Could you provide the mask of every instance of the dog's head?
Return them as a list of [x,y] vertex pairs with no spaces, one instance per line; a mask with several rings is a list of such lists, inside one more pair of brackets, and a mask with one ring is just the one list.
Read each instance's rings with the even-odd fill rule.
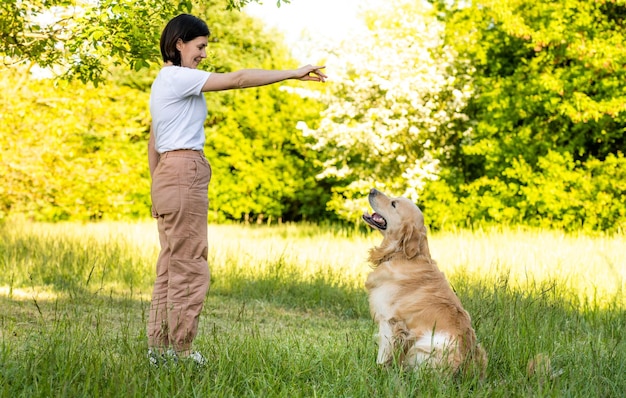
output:
[[382,245],[376,249],[370,256],[374,263],[396,252],[403,252],[409,259],[419,255],[430,255],[426,238],[426,231],[422,212],[411,200],[402,197],[392,198],[373,188],[368,195],[369,202],[374,212],[370,215],[365,213],[362,218],[368,225],[380,231],[384,237]]

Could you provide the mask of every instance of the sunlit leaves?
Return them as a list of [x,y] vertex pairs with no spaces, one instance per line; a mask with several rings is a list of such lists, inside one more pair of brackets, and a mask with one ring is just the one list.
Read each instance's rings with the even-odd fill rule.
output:
[[0,192],[0,219],[11,213],[22,213],[33,219],[51,221],[70,219],[85,220],[109,219],[147,216],[149,208],[149,182],[145,156],[147,135],[149,122],[146,117],[147,94],[124,87],[105,86],[98,89],[78,82],[71,83],[29,79],[27,72],[11,69],[3,72],[0,82],[4,98],[0,115],[0,178],[3,182]]
[[[158,46],[159,35],[168,19],[182,12],[192,12],[192,0],[149,0],[145,1],[125,0],[3,0],[0,4],[0,57],[4,63],[9,65],[26,62],[50,69],[51,73],[70,80],[77,79],[83,82],[91,82],[97,85],[108,78],[111,65],[126,65],[135,70],[139,70],[160,61]],[[228,0],[219,6],[236,11],[253,0]]]
[[[565,228],[612,229],[624,224],[624,185],[619,183],[601,194],[600,181],[607,179],[623,182],[624,178],[611,163],[622,163],[626,144],[623,137],[626,125],[626,55],[624,48],[624,25],[626,21],[626,1],[561,0],[552,2],[483,0],[469,4],[465,2],[433,1],[446,19],[446,44],[455,48],[459,56],[457,60],[466,60],[476,93],[468,102],[467,113],[473,125],[462,142],[460,162],[445,175],[456,197],[445,204],[452,206],[465,202],[465,217],[474,221],[520,222]],[[599,196],[612,213],[581,204],[595,202]],[[435,208],[440,205],[430,191],[426,193]],[[465,69],[464,65],[456,64],[457,71]]]
[[[311,85],[303,82],[286,82],[279,84],[249,89],[207,93],[206,97],[209,112],[206,127],[207,138],[206,153],[214,172],[209,192],[211,220],[231,220],[255,222],[275,222],[279,220],[299,220],[313,215],[320,216],[325,212],[325,189],[315,181],[316,168],[313,164],[315,155],[305,146],[306,140],[295,127],[299,119],[314,123],[320,107],[315,100],[305,99],[282,88],[287,86],[303,88]],[[242,13],[221,11],[214,0],[205,4],[206,8],[198,8],[198,12],[205,17],[212,33],[209,47],[212,53],[209,68],[216,71],[226,72],[243,68],[257,68],[284,69],[298,66],[288,55],[287,49],[275,41],[271,35],[261,32],[262,24]]]
[[303,127],[305,134],[316,138],[315,149],[319,150],[325,160],[324,170],[318,178],[335,178],[344,182],[345,187],[337,189],[331,208],[349,219],[354,219],[363,207],[352,200],[363,204],[366,191],[373,186],[384,187],[415,199],[427,180],[436,178],[438,170],[438,158],[447,151],[445,132],[465,119],[463,108],[472,88],[447,74],[454,54],[446,50],[438,52],[442,27],[420,2],[397,0],[378,7],[366,16],[368,30],[355,32],[354,36],[338,44],[327,63],[333,66],[333,78],[328,93],[323,99],[329,105],[322,115],[319,128],[314,130]]
[[[96,87],[76,81],[33,79],[26,68],[12,67],[0,75],[0,88],[3,93],[0,111],[0,191],[0,221],[8,215],[21,213],[38,220],[87,220],[150,217],[150,181],[148,170],[146,141],[150,122],[148,107],[149,88],[158,67],[137,72],[121,67],[111,70],[113,79]],[[263,222],[283,220],[297,220],[323,215],[325,211],[325,187],[315,182],[314,154],[305,146],[307,140],[294,128],[299,119],[314,124],[320,107],[317,103],[280,89],[289,83],[261,88],[206,94],[209,115],[206,123],[207,143],[205,150],[214,171],[209,193],[211,204],[211,220],[246,220]],[[210,49],[214,56],[202,66],[212,70],[229,71],[245,67],[284,68],[295,67],[285,48],[274,41],[272,36],[261,32],[261,24],[242,13],[226,11],[222,0],[206,2],[194,10],[209,23],[212,31]],[[96,65],[99,57],[82,55],[80,75],[92,78],[100,67],[115,64]],[[104,25],[93,25],[80,34],[95,40],[107,40]],[[111,39],[124,50],[127,43]],[[295,86],[306,86],[304,82],[294,82]],[[157,41],[150,41],[152,47],[158,48]]]

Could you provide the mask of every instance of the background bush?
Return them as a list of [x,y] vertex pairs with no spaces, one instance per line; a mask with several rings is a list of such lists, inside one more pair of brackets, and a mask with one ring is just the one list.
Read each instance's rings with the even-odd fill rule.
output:
[[[626,19],[626,3],[619,1],[560,0],[551,2],[481,0],[474,3],[432,0],[433,9],[410,0],[394,0],[364,15],[369,31],[356,40],[337,42],[329,54],[328,73],[334,77],[323,86],[290,82],[253,89],[206,94],[208,107],[206,152],[215,172],[209,191],[211,221],[269,223],[287,221],[343,222],[359,225],[362,212],[368,209],[367,192],[374,186],[393,195],[408,196],[422,207],[431,228],[500,224],[615,232],[626,226],[624,154],[626,147],[626,52],[622,51]],[[103,38],[102,46],[116,46],[106,64],[84,63],[81,78],[93,84],[36,78],[30,72],[33,66],[55,65],[63,55],[45,46],[32,48],[2,42],[0,54],[14,61],[3,66],[0,83],[3,94],[0,117],[0,219],[19,214],[45,221],[147,218],[151,214],[146,149],[150,119],[147,107],[150,85],[159,66],[145,42],[152,40],[168,17],[185,10],[203,17],[211,28],[210,55],[202,67],[220,72],[250,67],[277,68],[298,67],[278,36],[244,13],[227,8],[233,1],[217,0],[200,3],[151,0],[155,6],[115,7],[119,20],[90,9],[93,26],[70,37],[78,43],[85,34]],[[28,16],[0,12],[1,26],[20,30],[27,38],[37,26],[12,23]],[[121,30],[136,19],[152,24],[145,31]],[[126,44],[146,57],[143,63],[122,51]],[[134,66],[132,71],[114,66],[126,63]],[[34,13],[38,2],[27,1]],[[73,14],[77,25],[86,21]],[[154,10],[154,19],[144,17]],[[81,49],[69,46],[69,53]]]

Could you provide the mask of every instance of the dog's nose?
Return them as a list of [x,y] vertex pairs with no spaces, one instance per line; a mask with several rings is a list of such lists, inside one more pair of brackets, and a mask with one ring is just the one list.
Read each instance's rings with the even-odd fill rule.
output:
[[374,196],[380,193],[379,192],[377,189],[373,188],[370,191],[369,195],[372,196]]

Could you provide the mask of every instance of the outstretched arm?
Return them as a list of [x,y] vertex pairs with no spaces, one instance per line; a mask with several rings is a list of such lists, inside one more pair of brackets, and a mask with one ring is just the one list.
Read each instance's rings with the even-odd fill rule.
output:
[[202,89],[203,92],[256,87],[267,85],[290,79],[295,79],[305,81],[311,81],[324,82],[327,76],[321,71],[325,66],[317,66],[307,65],[297,69],[289,70],[242,69],[238,71],[226,73],[211,73],[204,85]]

